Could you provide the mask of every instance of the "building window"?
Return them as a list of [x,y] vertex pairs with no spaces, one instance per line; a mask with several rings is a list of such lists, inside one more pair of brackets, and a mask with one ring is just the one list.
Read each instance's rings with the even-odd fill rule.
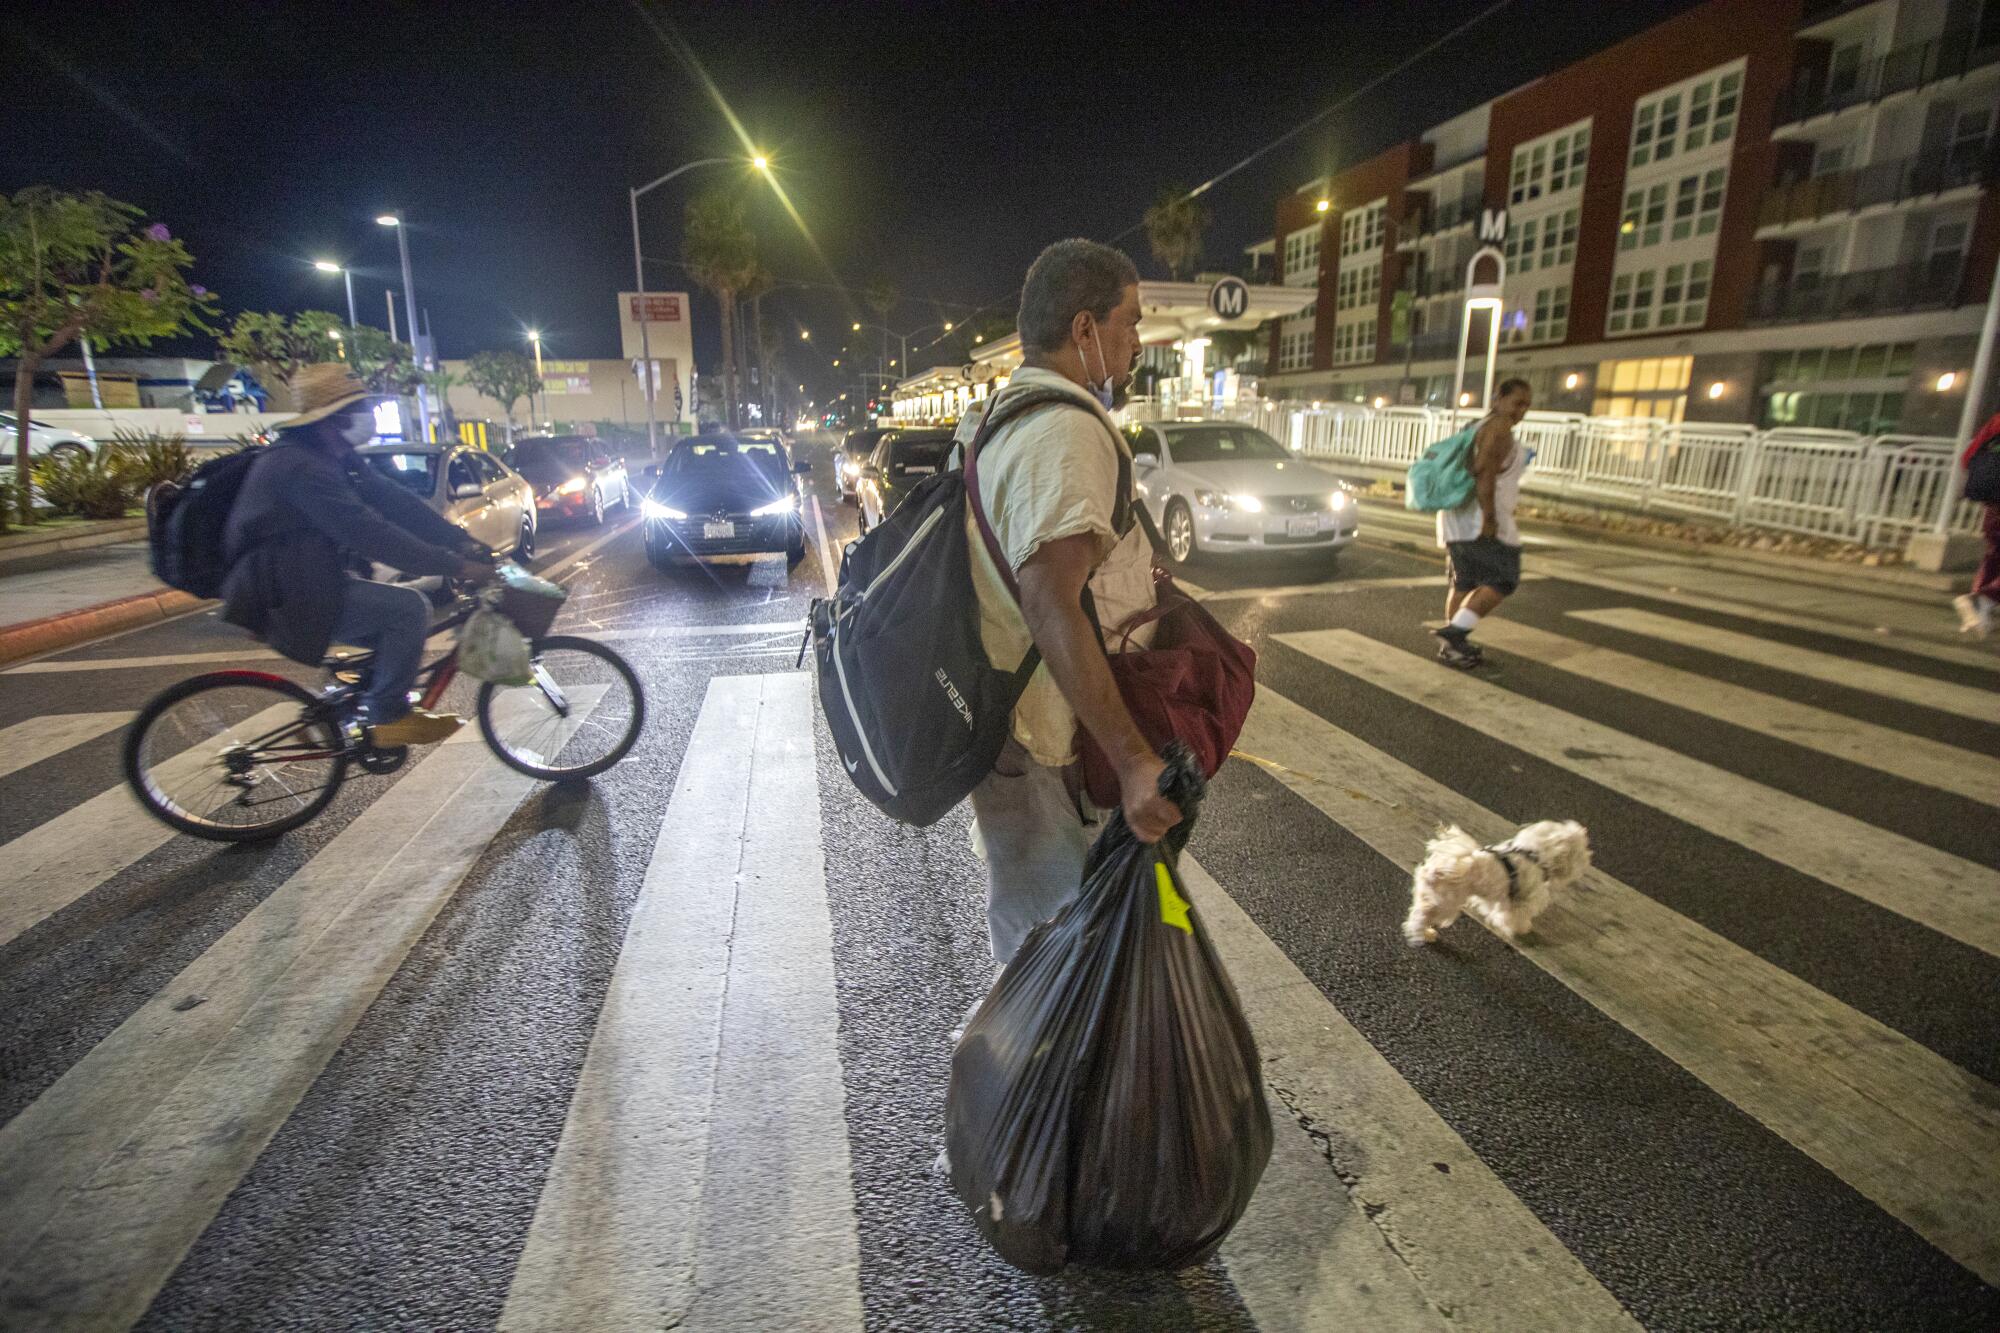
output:
[[1349,210],[1342,215],[1340,255],[1344,259],[1351,256],[1374,253],[1381,250],[1385,234],[1386,198],[1363,207]]
[[1332,360],[1335,365],[1355,364],[1373,360],[1375,351],[1376,320],[1362,319],[1337,324],[1334,337]]
[[1705,322],[1712,268],[1711,260],[1672,264],[1660,268],[1623,272],[1614,277],[1606,324],[1607,333],[1636,333],[1650,330],[1697,326]]
[[1817,347],[1767,354],[1760,362],[1760,384],[1786,386],[1826,382],[1905,381],[1915,365],[1915,344],[1910,342],[1827,348]]
[[1516,205],[1582,187],[1589,149],[1590,122],[1586,120],[1515,148],[1513,152],[1509,196],[1511,204]]
[[1633,169],[1730,141],[1733,136],[1741,97],[1742,65],[1740,61],[1733,66],[1707,72],[1693,80],[1654,93],[1638,102],[1634,112],[1629,164]]
[[1535,294],[1534,311],[1529,333],[1530,341],[1537,343],[1558,342],[1566,337],[1570,289],[1566,283],[1559,286],[1540,289]]
[[1760,425],[1768,429],[1784,427],[1848,430],[1867,435],[1893,433],[1900,424],[1904,395],[1898,391],[1820,392],[1787,391],[1772,393],[1766,398]]
[[1377,305],[1380,298],[1382,265],[1378,259],[1364,263],[1342,263],[1337,282],[1337,309],[1343,311]]
[[1285,238],[1283,280],[1284,285],[1309,286],[1318,284],[1322,225],[1315,223],[1290,234]]
[[1682,421],[1693,358],[1683,356],[1600,363],[1596,377],[1593,415],[1632,418],[1653,418],[1676,422]]
[[1315,315],[1309,314],[1285,319],[1281,325],[1278,370],[1282,372],[1306,369],[1312,365],[1314,351]]

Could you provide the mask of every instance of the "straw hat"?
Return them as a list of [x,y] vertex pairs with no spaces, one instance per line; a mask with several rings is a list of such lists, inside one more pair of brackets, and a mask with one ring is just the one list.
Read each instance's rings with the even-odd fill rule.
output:
[[378,397],[346,365],[339,363],[314,363],[301,368],[291,380],[292,394],[300,410],[300,414],[282,422],[279,429],[290,429],[313,423],[346,409],[357,402]]

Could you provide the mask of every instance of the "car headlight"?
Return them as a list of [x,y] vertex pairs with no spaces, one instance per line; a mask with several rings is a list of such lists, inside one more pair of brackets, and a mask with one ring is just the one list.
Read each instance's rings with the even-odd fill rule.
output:
[[1345,509],[1352,503],[1349,494],[1343,490],[1334,492],[1330,499],[1330,508],[1337,513]]
[[843,473],[851,478],[859,476],[861,469],[859,464],[851,460],[843,462],[842,469]]
[[795,511],[798,503],[797,494],[789,493],[780,499],[752,511],[750,517],[766,517]]
[[688,517],[685,513],[647,497],[642,501],[642,513],[647,519],[682,521]]
[[580,493],[586,488],[587,479],[579,477],[571,479],[563,483],[555,489],[554,494],[558,496],[566,496]]
[[1240,511],[1250,513],[1262,513],[1264,506],[1262,500],[1256,496],[1232,494],[1213,491],[1196,491],[1193,496],[1201,506],[1228,511]]

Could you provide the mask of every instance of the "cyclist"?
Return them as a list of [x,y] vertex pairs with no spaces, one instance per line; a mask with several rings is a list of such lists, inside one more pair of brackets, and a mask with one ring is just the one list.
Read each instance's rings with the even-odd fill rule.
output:
[[387,748],[442,741],[456,731],[464,719],[411,708],[409,698],[430,626],[430,602],[416,589],[368,581],[348,572],[357,557],[414,575],[445,575],[478,585],[495,577],[490,553],[400,485],[367,469],[354,452],[375,435],[375,395],[342,364],[330,363],[301,368],[292,384],[301,413],[282,424],[277,441],[251,466],[226,521],[224,548],[230,567],[223,586],[223,619],[245,628],[286,657],[317,666],[335,641],[367,648],[375,653],[361,719],[375,745]]

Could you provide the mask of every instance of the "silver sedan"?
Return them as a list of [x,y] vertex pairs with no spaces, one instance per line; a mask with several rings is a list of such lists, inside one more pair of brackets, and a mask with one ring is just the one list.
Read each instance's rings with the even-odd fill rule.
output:
[[1203,554],[1254,551],[1334,552],[1352,543],[1357,532],[1357,507],[1350,489],[1332,472],[1301,459],[1264,431],[1228,421],[1133,423],[1125,432],[1136,463],[1135,482],[1143,504],[1157,525],[1175,562],[1184,564]]

